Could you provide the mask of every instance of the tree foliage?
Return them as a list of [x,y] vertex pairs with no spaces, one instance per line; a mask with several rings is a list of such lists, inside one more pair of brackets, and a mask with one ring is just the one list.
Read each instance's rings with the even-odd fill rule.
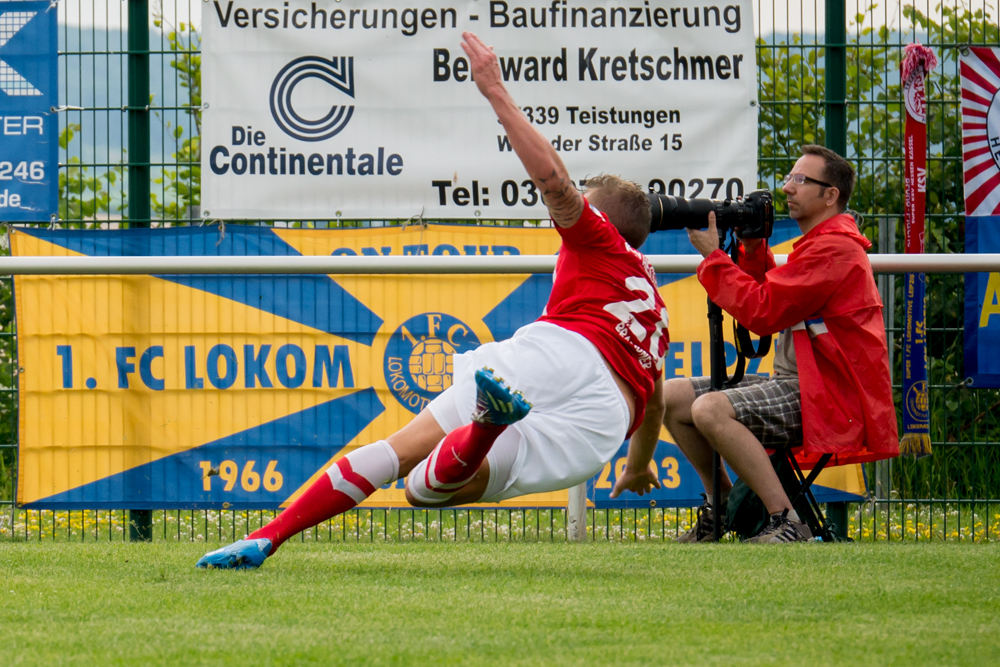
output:
[[151,207],[154,216],[165,220],[188,221],[200,216],[201,107],[202,103],[201,72],[201,37],[191,24],[181,22],[176,28],[163,19],[161,3],[154,5],[154,26],[165,30],[164,34],[170,51],[174,54],[169,64],[176,74],[180,87],[187,92],[188,115],[190,122],[186,130],[184,126],[165,121],[165,128],[176,146],[171,156],[177,166],[173,169],[164,169],[153,182],[161,186],[163,194],[162,200],[155,191],[151,193]]

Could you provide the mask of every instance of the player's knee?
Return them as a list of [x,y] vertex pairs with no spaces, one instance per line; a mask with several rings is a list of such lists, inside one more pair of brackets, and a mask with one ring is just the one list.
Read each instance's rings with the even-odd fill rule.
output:
[[410,475],[406,478],[405,491],[405,497],[407,501],[411,506],[425,508],[436,507],[441,506],[442,502],[436,502],[426,497],[434,493],[424,486],[422,488],[421,482],[423,478],[427,461],[424,460],[414,468]]
[[733,417],[731,403],[723,392],[711,392],[702,395],[693,401],[690,408],[692,422],[698,430],[704,433],[713,431],[725,421]]
[[430,503],[423,501],[412,494],[410,488],[409,483],[407,483],[405,490],[405,497],[407,501],[411,506],[416,507],[427,508],[434,506]]
[[675,378],[665,382],[663,386],[664,420],[673,419],[678,419],[686,422],[690,421],[691,409],[692,405],[695,400],[695,394],[693,386],[690,380],[686,378]]

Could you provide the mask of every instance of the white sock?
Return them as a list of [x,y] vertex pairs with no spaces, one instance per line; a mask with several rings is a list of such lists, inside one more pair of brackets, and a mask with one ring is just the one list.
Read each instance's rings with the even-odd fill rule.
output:
[[381,440],[357,449],[336,462],[328,468],[327,473],[331,480],[333,488],[352,498],[357,502],[361,502],[381,486],[387,483],[396,481],[399,476],[399,460],[394,450],[388,442]]
[[427,482],[428,466],[433,466],[440,449],[440,445],[433,450],[431,455],[416,465],[407,477],[407,488],[412,496],[424,503],[431,504],[440,504],[449,500],[460,490],[464,483],[453,489],[432,489]]

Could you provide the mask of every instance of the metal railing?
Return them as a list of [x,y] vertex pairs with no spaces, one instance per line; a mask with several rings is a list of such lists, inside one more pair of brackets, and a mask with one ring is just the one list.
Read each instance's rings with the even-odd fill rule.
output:
[[[359,274],[382,275],[433,274],[548,274],[556,268],[556,257],[539,255],[443,256],[271,256],[265,257],[167,256],[119,257],[0,257],[0,275],[104,275],[303,274],[336,275]],[[1000,272],[1000,254],[957,255],[951,254],[894,255],[869,255],[874,274]],[[651,265],[659,274],[694,274],[702,258],[696,255],[648,255]],[[787,263],[787,255],[774,255],[777,266]]]

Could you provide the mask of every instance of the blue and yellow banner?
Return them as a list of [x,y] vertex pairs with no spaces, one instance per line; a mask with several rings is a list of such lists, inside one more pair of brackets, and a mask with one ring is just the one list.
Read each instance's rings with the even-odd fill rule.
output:
[[[1000,272],[986,273],[965,273],[965,320],[964,359],[965,375],[972,380],[972,387],[1000,387],[1000,355],[996,354],[1000,347]],[[1000,253],[1000,216],[967,216],[965,253]]]
[[[451,383],[451,355],[509,335],[541,314],[551,287],[551,275],[487,276],[412,275],[408,276],[148,276],[19,276],[15,280],[19,348],[20,444],[17,502],[26,508],[265,509],[286,505],[339,456],[397,431]],[[460,254],[464,255],[555,254],[560,239],[552,228],[439,225],[329,230],[229,226],[224,233],[207,228],[112,231],[16,230],[10,239],[16,256],[207,256]],[[709,368],[705,295],[694,276],[660,276],[660,289],[670,313],[671,346],[666,360],[666,377],[701,375]],[[655,459],[665,487],[652,497],[659,507],[700,504],[698,478],[664,431]],[[590,482],[590,500],[600,506],[648,506],[651,496],[607,499],[625,456],[626,448]],[[865,489],[859,466],[823,472],[821,500],[856,499]],[[652,255],[694,252],[682,231],[655,234],[642,250]],[[366,506],[406,507],[402,480],[375,492]],[[504,506],[560,506],[566,503],[565,491],[515,499]],[[774,243],[787,241],[798,228],[779,228]],[[749,370],[769,372],[769,357]],[[727,341],[728,363],[735,364],[735,348]]]

